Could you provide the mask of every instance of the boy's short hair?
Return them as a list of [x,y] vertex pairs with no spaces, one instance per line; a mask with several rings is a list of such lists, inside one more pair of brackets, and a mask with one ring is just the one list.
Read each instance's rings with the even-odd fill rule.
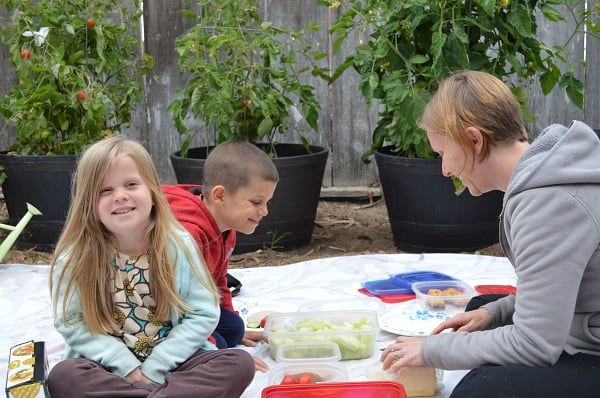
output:
[[249,184],[252,178],[258,178],[264,181],[270,181],[278,184],[279,178],[277,169],[271,158],[257,146],[245,141],[226,141],[216,146],[209,154],[203,168],[202,185],[203,193],[208,193],[215,185],[222,185],[229,191],[234,193],[239,189]]

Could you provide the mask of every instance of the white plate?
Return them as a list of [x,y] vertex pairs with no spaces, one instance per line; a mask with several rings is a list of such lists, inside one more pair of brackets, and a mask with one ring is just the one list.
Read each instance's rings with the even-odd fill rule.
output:
[[444,311],[433,311],[428,309],[424,309],[414,300],[401,303],[394,304],[394,309],[379,316],[379,325],[381,329],[390,333],[398,335],[411,336],[428,336],[434,328],[442,322],[451,318],[451,315]]
[[248,330],[255,330],[257,329],[262,330],[262,328],[249,328],[247,322],[249,317],[256,317],[261,318],[271,313],[278,312],[295,312],[299,309],[297,305],[288,304],[280,302],[242,302],[240,299],[234,304],[234,308],[238,311],[244,322]]

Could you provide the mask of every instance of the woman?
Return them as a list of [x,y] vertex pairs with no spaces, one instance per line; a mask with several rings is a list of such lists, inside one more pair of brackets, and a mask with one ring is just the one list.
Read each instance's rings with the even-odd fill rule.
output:
[[[491,75],[482,72],[464,71],[449,77],[441,86],[424,110],[421,123],[433,148],[442,158],[442,171],[445,176],[459,178],[474,197],[492,190],[505,191],[500,227],[500,242],[504,252],[515,268],[517,279],[517,293],[487,303],[461,314],[439,325],[430,336],[423,338],[400,337],[382,352],[383,368],[393,372],[402,367],[424,365],[444,369],[472,369],[454,389],[451,397],[533,397],[598,396],[600,384],[600,141],[592,129],[576,120],[568,126],[551,125],[530,145],[527,140],[519,103],[505,84]],[[440,333],[448,328],[454,333]]]

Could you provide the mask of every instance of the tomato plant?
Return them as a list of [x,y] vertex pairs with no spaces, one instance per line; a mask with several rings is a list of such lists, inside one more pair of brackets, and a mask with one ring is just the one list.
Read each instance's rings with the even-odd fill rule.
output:
[[[276,144],[278,135],[284,135],[289,131],[288,124],[290,113],[299,114],[306,122],[306,127],[318,132],[318,119],[321,106],[316,96],[314,86],[305,82],[310,72],[313,76],[328,76],[326,69],[318,64],[327,56],[318,48],[318,44],[308,40],[308,33],[320,29],[315,23],[296,31],[263,19],[260,0],[195,0],[199,12],[184,10],[186,17],[198,23],[176,39],[175,48],[179,56],[178,63],[180,71],[190,76],[184,88],[178,91],[178,98],[171,102],[167,109],[173,117],[177,129],[184,139],[180,152],[185,158],[191,141],[199,130],[188,125],[190,119],[197,118],[215,130],[215,144],[231,139],[244,140],[253,143],[266,142]],[[306,61],[306,67],[298,65],[298,59]],[[274,148],[268,148],[267,152],[274,154]]]
[[[578,34],[587,26],[589,32],[595,33],[597,7],[592,6],[584,12],[581,0],[529,0],[517,1],[503,0],[435,1],[413,0],[316,0],[319,4],[338,10],[330,32],[332,36],[334,54],[348,53],[344,42],[359,35],[360,41],[332,73],[332,80],[337,80],[349,67],[361,77],[357,87],[368,105],[376,101],[380,110],[378,124],[372,131],[371,148],[363,154],[363,161],[368,162],[376,150],[389,145],[394,146],[394,152],[406,157],[429,158],[436,157],[423,130],[418,125],[423,108],[443,80],[456,71],[473,69],[490,73],[510,85],[523,107],[528,122],[535,118],[527,104],[527,93],[536,81],[545,95],[555,89],[563,89],[574,105],[582,108],[584,87],[573,65],[579,63],[585,65],[569,52],[571,41],[585,39]],[[559,24],[567,20],[575,22],[564,43],[546,43],[537,26],[543,19]]]
[[0,0],[4,12],[0,13],[0,40],[10,48],[11,60],[16,76],[15,85],[4,91],[0,97],[0,132],[15,132],[16,144],[7,149],[23,155],[78,155],[85,146],[130,126],[134,110],[143,97],[142,76],[152,69],[152,57],[142,54],[140,41],[131,32],[136,27],[142,11],[133,7],[122,7],[122,0]]

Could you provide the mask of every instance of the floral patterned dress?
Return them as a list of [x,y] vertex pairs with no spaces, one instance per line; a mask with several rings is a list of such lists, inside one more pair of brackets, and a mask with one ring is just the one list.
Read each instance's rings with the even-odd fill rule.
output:
[[162,322],[155,317],[155,302],[150,290],[149,277],[149,253],[136,256],[129,256],[119,253],[113,263],[115,269],[114,284],[114,317],[120,327],[120,332],[114,335],[122,340],[138,359],[143,362],[150,354],[153,348],[166,338],[172,327],[170,322]]

